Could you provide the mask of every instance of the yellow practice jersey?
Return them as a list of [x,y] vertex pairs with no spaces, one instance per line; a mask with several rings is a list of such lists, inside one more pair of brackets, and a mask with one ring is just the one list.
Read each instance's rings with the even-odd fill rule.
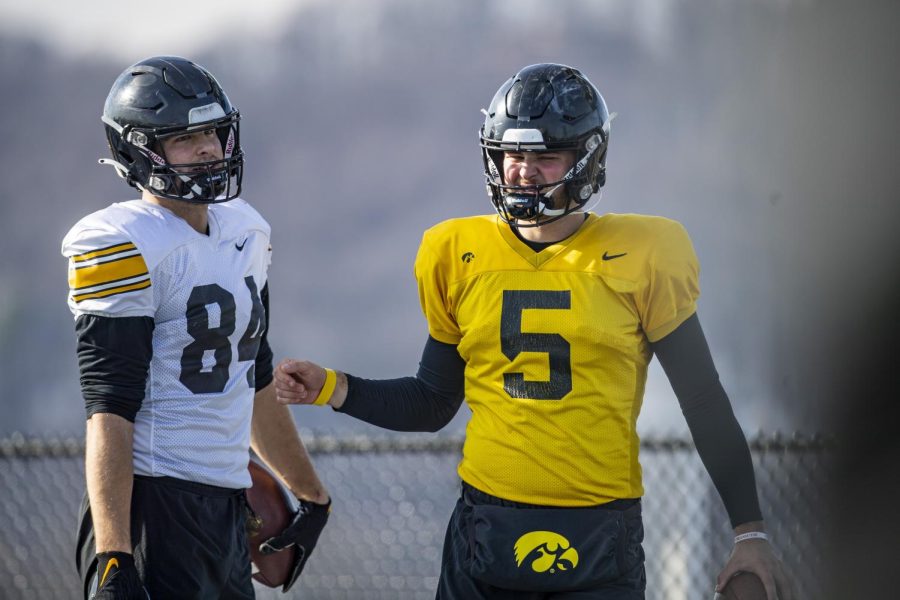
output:
[[651,343],[665,337],[695,312],[699,294],[697,261],[690,239],[681,224],[668,219],[641,215],[589,214],[585,223],[570,237],[537,253],[516,237],[508,225],[494,215],[448,220],[425,232],[415,264],[420,299],[433,339],[456,346],[465,363],[465,397],[472,411],[459,470],[460,478],[487,493],[513,501],[558,506],[584,506],[643,495],[636,423],[643,396]]

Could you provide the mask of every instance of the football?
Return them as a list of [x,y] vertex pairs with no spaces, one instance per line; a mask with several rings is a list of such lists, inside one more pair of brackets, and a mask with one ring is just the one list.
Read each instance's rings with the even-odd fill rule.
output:
[[292,547],[264,556],[259,549],[260,544],[269,538],[281,532],[290,522],[294,512],[288,493],[277,479],[263,466],[251,460],[249,466],[252,482],[252,486],[246,490],[250,512],[247,522],[248,541],[254,579],[267,586],[274,587],[282,586],[288,579],[294,562],[297,549]]
[[766,592],[763,584],[759,578],[754,574],[749,572],[739,572],[730,578],[724,590],[720,593],[716,594],[716,600],[767,600]]

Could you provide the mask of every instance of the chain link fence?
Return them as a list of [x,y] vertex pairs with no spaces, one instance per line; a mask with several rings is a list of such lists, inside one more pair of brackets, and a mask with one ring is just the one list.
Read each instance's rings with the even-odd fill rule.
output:
[[[336,437],[308,434],[303,436],[319,472],[334,497],[332,516],[312,559],[291,594],[257,586],[258,599],[293,598],[320,600],[397,600],[434,598],[445,526],[460,490],[455,468],[461,454],[462,437],[423,434],[382,437]],[[28,438],[16,434],[0,441],[0,516],[0,597],[7,599],[78,599],[79,582],[74,567],[74,537],[78,506],[84,490],[84,444],[82,439]],[[641,453],[645,484],[644,511],[648,600],[712,600],[715,578],[731,551],[731,530],[725,510],[689,440],[644,437]],[[824,557],[817,540],[826,537],[822,525],[829,522],[827,505],[819,499],[830,478],[830,444],[816,436],[760,434],[750,440],[762,508],[773,543],[793,576],[800,599],[824,597],[820,584]]]

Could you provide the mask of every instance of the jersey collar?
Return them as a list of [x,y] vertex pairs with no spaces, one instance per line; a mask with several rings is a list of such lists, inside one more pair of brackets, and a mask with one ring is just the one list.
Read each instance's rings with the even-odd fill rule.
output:
[[584,223],[570,236],[545,248],[539,252],[536,252],[516,236],[511,227],[498,216],[496,218],[496,223],[499,233],[509,247],[533,267],[539,269],[565,251],[588,230],[593,228],[599,221],[599,217],[592,213],[586,213],[588,216]]

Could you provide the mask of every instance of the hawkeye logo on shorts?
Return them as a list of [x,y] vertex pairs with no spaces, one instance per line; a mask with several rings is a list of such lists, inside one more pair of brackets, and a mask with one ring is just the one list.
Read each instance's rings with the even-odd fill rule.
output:
[[469,263],[473,261],[475,257],[475,255],[471,252],[466,252],[461,256],[461,260],[465,263]]
[[527,558],[531,561],[529,565],[533,571],[540,573],[572,570],[577,566],[579,558],[576,549],[572,547],[568,540],[560,534],[549,531],[533,531],[523,535],[515,542],[514,549],[517,566],[521,567]]

